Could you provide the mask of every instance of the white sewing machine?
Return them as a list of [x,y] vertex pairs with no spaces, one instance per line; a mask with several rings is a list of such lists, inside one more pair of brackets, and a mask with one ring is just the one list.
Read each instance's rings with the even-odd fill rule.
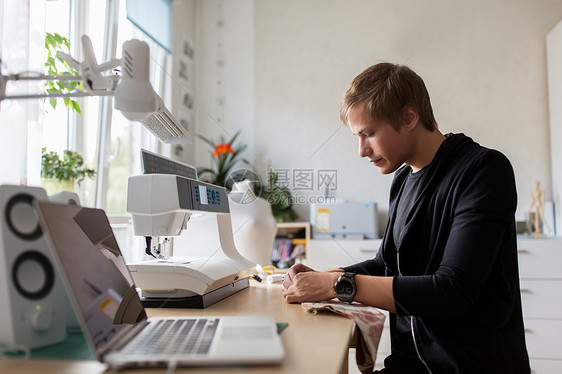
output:
[[[256,265],[239,254],[235,246],[230,215],[228,196],[225,188],[206,183],[195,179],[173,174],[144,174],[130,177],[128,182],[127,211],[131,214],[134,234],[145,237],[147,241],[146,253],[153,255],[156,259],[128,265],[137,287],[141,288],[143,305],[150,307],[191,307],[202,308],[210,305],[248,286],[248,277],[242,273]],[[189,238],[187,248],[173,248],[173,238],[185,233]],[[174,256],[179,250],[186,252],[187,256]]]

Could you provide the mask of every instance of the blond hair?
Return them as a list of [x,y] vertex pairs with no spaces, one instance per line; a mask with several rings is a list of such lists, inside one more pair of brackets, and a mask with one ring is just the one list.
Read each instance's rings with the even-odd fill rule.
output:
[[437,123],[434,117],[429,95],[423,80],[416,73],[406,66],[388,63],[379,63],[364,70],[353,80],[343,97],[340,112],[340,117],[343,123],[347,125],[351,111],[363,104],[371,116],[389,122],[398,132],[404,119],[404,110],[408,105],[415,109],[424,127],[431,131],[437,129]]

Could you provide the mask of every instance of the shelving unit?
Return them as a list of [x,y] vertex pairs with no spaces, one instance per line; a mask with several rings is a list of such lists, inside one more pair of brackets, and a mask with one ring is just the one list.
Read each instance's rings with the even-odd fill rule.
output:
[[525,329],[525,336],[533,373],[541,374],[558,373],[562,372],[562,354],[559,348],[559,337],[562,333],[562,276],[559,265],[562,260],[562,238],[543,238],[519,237],[518,242],[518,252],[521,292]]
[[334,269],[339,267],[352,265],[375,257],[383,239],[359,240],[329,239],[313,239],[309,241],[307,253],[307,264],[318,271]]
[[272,263],[277,266],[281,264],[284,259],[290,255],[295,245],[301,244],[304,248],[304,262],[306,262],[308,253],[308,247],[310,240],[310,222],[284,222],[277,224],[278,231],[272,252]]
[[[524,315],[526,342],[533,373],[542,374],[558,373],[562,372],[562,354],[557,343],[562,332],[562,276],[559,265],[562,261],[562,237],[540,239],[520,236],[518,240],[518,254],[522,303]],[[317,270],[326,270],[359,262],[375,256],[381,243],[382,239],[361,241],[347,240],[320,240],[314,239],[309,241],[307,256],[309,266]],[[379,347],[377,358],[378,367],[390,352],[389,330],[387,323]]]

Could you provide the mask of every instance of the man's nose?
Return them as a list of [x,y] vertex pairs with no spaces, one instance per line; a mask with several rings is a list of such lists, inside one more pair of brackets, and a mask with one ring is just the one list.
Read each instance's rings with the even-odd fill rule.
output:
[[359,142],[359,146],[358,153],[359,157],[363,158],[368,156],[370,153],[370,146],[369,148],[365,141],[360,139]]

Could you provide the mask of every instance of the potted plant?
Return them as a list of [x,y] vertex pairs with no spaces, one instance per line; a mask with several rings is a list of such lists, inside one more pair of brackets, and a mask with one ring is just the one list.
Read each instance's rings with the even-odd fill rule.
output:
[[94,170],[84,165],[83,157],[77,152],[68,150],[64,150],[62,156],[53,151],[47,152],[46,148],[42,148],[41,177],[41,186],[46,190],[49,195],[62,190],[68,190],[73,191],[75,183],[79,185],[84,179],[93,177],[96,174]]
[[265,198],[270,203],[274,217],[278,223],[293,221],[297,219],[298,217],[297,213],[293,210],[292,195],[291,190],[285,186],[277,184],[278,176],[274,171],[270,170],[268,173],[268,188],[262,192],[261,197]]
[[209,145],[213,166],[210,168],[198,168],[198,174],[201,179],[209,183],[228,188],[227,183],[227,179],[233,170],[233,167],[240,162],[244,164],[249,165],[248,161],[239,157],[246,149],[247,145],[243,144],[233,145],[240,133],[240,130],[234,134],[232,138],[228,141],[221,135],[217,141],[211,140],[199,135],[197,136]]

